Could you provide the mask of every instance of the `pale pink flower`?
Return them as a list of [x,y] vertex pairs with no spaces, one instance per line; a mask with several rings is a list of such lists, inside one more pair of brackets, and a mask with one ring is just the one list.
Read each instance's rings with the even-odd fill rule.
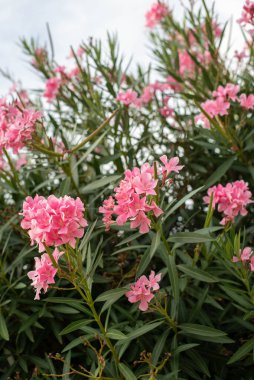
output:
[[224,100],[224,98],[220,97],[219,97],[214,100],[208,100],[200,105],[202,106],[202,107],[207,114],[212,118],[218,115],[223,116],[228,114],[228,109],[230,108],[230,104],[229,102]]
[[190,74],[188,75],[193,75],[195,71],[195,67],[196,67],[194,62],[190,56],[187,51],[181,51],[178,53],[179,59],[179,72],[181,75],[185,75]]
[[68,196],[57,198],[53,195],[46,198],[36,195],[35,198],[27,197],[23,205],[23,211],[21,214],[24,218],[21,223],[21,227],[26,230],[28,230],[32,245],[36,242],[39,246],[39,252],[45,251],[45,246],[59,246],[65,244],[70,244],[71,247],[75,248],[77,238],[81,238],[84,233],[84,229],[87,225],[87,222],[83,215],[85,210],[83,203],[79,198],[74,199]]
[[157,184],[158,180],[154,180],[151,174],[147,173],[141,173],[140,175],[135,177],[133,181],[134,188],[137,194],[154,195],[156,195],[156,191],[154,190]]
[[200,114],[196,115],[194,119],[195,123],[196,123],[206,129],[210,129],[210,123],[207,117],[203,114]]
[[154,27],[169,14],[169,10],[166,4],[158,2],[152,5],[151,9],[147,12],[145,16],[146,20],[146,26],[150,28],[152,28]]
[[151,274],[149,275],[149,279],[145,276],[144,275],[139,278],[135,283],[130,285],[130,289],[131,290],[126,293],[126,298],[127,296],[129,302],[132,303],[140,302],[139,307],[140,311],[145,311],[148,309],[149,305],[148,305],[150,301],[154,298],[154,296],[153,292],[157,290],[159,290],[160,287],[158,283],[161,279],[161,274],[155,275],[154,271],[151,271]]
[[251,248],[252,247],[245,247],[241,252],[240,250],[240,255],[241,259],[244,263],[249,260],[250,260],[250,258],[253,252]]
[[183,167],[182,165],[178,165],[179,163],[179,159],[178,157],[174,157],[168,160],[166,155],[164,155],[160,157],[161,162],[165,165],[161,167],[160,171],[163,175],[168,176],[173,172],[179,173],[180,169],[181,171]]
[[241,94],[240,97],[240,104],[243,108],[248,109],[246,110],[253,109],[254,107],[254,95],[252,94],[248,95],[248,96],[245,94]]
[[[49,255],[45,252],[40,258],[36,257],[35,260],[35,270],[27,273],[29,279],[33,280],[32,285],[36,290],[35,300],[40,300],[40,294],[42,290],[46,293],[48,289],[48,285],[56,283],[54,277],[57,272],[57,268],[54,267]],[[65,252],[59,252],[57,247],[52,254],[57,263],[59,259]]]
[[237,20],[238,23],[244,26],[249,24],[250,25],[254,25],[254,2],[249,0],[246,0],[242,11],[241,18]]
[[61,79],[57,77],[53,77],[46,80],[46,87],[43,95],[47,100],[48,102],[52,102],[56,97],[59,91],[61,84]]
[[27,156],[28,155],[24,154],[22,155],[17,159],[16,164],[16,169],[19,170],[20,170],[21,167],[27,164]]
[[150,229],[151,221],[146,215],[145,212],[141,211],[139,211],[135,217],[131,222],[131,228],[137,228],[138,226],[140,234],[148,233]]
[[253,273],[254,271],[254,254],[251,258],[250,263],[250,268]]

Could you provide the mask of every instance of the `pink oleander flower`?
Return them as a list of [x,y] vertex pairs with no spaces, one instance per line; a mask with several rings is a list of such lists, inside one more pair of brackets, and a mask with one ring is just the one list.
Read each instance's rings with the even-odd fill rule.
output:
[[252,94],[248,95],[248,96],[245,94],[241,94],[239,98],[240,98],[240,105],[247,110],[252,109],[254,108],[254,95]]
[[235,58],[240,62],[244,59],[248,57],[248,55],[246,51],[246,48],[242,49],[241,51],[235,50],[234,55]]
[[[119,186],[114,189],[115,192],[114,197],[111,196],[103,202],[103,206],[99,207],[99,212],[104,214],[103,221],[107,231],[110,227],[114,222],[113,219],[114,214],[117,217],[115,221],[117,225],[122,225],[129,221],[131,228],[139,228],[139,232],[143,234],[149,232],[151,225],[151,216],[158,218],[163,212],[153,198],[156,194],[156,189],[159,179],[154,179],[154,167],[149,165],[148,163],[144,163],[140,169],[136,167],[131,170],[126,170],[125,173],[124,179],[120,181]],[[161,159],[164,165],[157,165],[157,172],[163,184],[168,176],[173,172],[179,172],[183,167],[178,165],[179,160],[176,156],[168,161],[166,156],[162,156]]]
[[233,101],[235,101],[238,99],[237,96],[238,93],[240,88],[238,85],[233,85],[235,84],[228,83],[225,87],[221,86],[218,87],[216,91],[213,91],[213,96],[216,97],[224,99],[224,101],[228,100],[229,99]]
[[208,100],[200,105],[202,106],[202,107],[207,114],[212,118],[213,118],[218,115],[223,116],[228,114],[228,109],[230,108],[230,104],[229,102],[224,100],[224,98],[220,97],[219,97],[214,100]]
[[[40,294],[42,290],[46,293],[48,289],[48,285],[56,283],[54,277],[57,272],[57,268],[54,267],[49,255],[45,252],[40,258],[36,257],[35,260],[35,270],[28,272],[28,276],[32,281],[32,285],[36,290],[35,300],[40,300]],[[52,255],[57,263],[59,259],[65,252],[59,252],[56,247]]]
[[138,99],[137,92],[130,89],[126,90],[128,91],[123,92],[119,92],[116,98],[116,100],[125,105],[126,106],[132,105],[136,105]]
[[194,119],[195,123],[196,123],[206,129],[210,129],[210,123],[207,117],[203,114],[200,114],[196,115]]
[[239,262],[240,260],[245,264],[249,259],[250,261],[250,258],[253,252],[251,248],[249,247],[245,247],[243,250],[239,250],[239,255],[237,256],[233,256],[232,261],[235,262]]
[[160,288],[158,282],[160,282],[161,278],[161,274],[155,275],[155,271],[151,271],[150,276],[149,274],[149,279],[145,276],[144,275],[139,278],[135,283],[130,285],[131,290],[126,293],[126,297],[127,297],[129,302],[132,303],[140,302],[139,307],[140,311],[145,311],[148,309],[149,305],[148,305],[150,301],[154,298],[154,296],[153,292],[159,290]]
[[12,103],[8,104],[5,99],[0,99],[0,152],[3,148],[7,149],[12,148],[14,153],[18,153],[19,150],[25,146],[28,141],[32,140],[32,135],[35,131],[35,125],[38,120],[42,117],[42,113],[28,108],[23,108],[21,103],[16,101]]
[[254,271],[254,254],[251,258],[250,263],[250,269],[253,273]]
[[70,244],[71,247],[75,248],[77,238],[81,238],[84,233],[84,229],[87,225],[87,222],[83,215],[85,210],[84,206],[80,198],[74,199],[68,196],[57,198],[53,195],[52,195],[47,198],[37,195],[33,198],[28,196],[23,204],[23,211],[21,214],[24,218],[21,223],[21,227],[26,230],[28,230],[32,245],[36,242],[39,246],[39,252],[45,251],[45,246],[54,246],[56,247],[65,244]]
[[56,97],[59,91],[61,84],[62,80],[60,78],[56,77],[52,77],[52,78],[47,79],[46,84],[46,88],[43,95],[47,100],[48,102],[52,102]]
[[27,164],[27,156],[28,155],[24,154],[22,155],[17,159],[16,164],[16,169],[19,170],[20,170],[21,167]]
[[248,25],[254,25],[254,2],[249,0],[246,0],[242,11],[241,18],[236,21],[243,26]]
[[248,214],[246,207],[249,204],[254,202],[250,199],[252,195],[248,188],[248,184],[242,180],[231,183],[229,183],[225,186],[220,184],[212,187],[208,189],[208,195],[203,198],[204,202],[209,205],[212,194],[213,194],[213,200],[212,207],[215,208],[218,204],[218,211],[223,213],[223,218],[219,224],[225,225],[229,222],[233,222],[236,216],[240,214],[240,215],[244,216]]
[[194,62],[190,56],[187,51],[181,51],[178,53],[179,59],[179,71],[180,75],[193,75],[195,71],[195,67],[196,67]]
[[157,2],[152,5],[151,9],[147,12],[145,16],[146,20],[146,26],[150,28],[153,28],[170,13],[168,8],[167,5],[159,2]]

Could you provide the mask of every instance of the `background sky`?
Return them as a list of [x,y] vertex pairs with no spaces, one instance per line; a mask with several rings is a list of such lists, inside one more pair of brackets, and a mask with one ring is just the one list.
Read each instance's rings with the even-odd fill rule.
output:
[[[18,45],[20,37],[35,38],[39,40],[42,45],[47,41],[46,23],[48,22],[53,36],[56,60],[63,65],[71,45],[76,49],[81,41],[91,36],[104,39],[107,31],[118,33],[121,50],[127,58],[133,56],[134,61],[141,63],[149,62],[149,55],[147,47],[147,33],[144,16],[155,0],[0,0],[0,45],[1,49],[0,62],[0,68],[9,70],[16,80],[21,79],[24,88],[34,88],[39,83]],[[233,15],[233,41],[236,48],[240,50],[242,43],[240,30],[235,21],[240,15],[244,0],[215,0],[216,7],[221,21],[226,21]],[[180,17],[181,13],[180,0],[168,0],[169,7],[174,9],[175,14]],[[10,82],[0,76],[0,96],[4,95],[10,87]],[[213,0],[207,0],[207,4],[211,4]],[[188,0],[182,0],[184,4]]]

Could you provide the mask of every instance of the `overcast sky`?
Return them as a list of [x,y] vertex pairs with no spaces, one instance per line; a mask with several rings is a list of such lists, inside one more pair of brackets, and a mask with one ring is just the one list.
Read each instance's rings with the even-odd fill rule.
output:
[[[0,68],[7,69],[14,75],[16,80],[21,79],[24,87],[32,88],[36,86],[36,79],[18,45],[20,36],[28,38],[32,37],[37,38],[42,44],[47,40],[46,25],[48,21],[53,37],[57,61],[62,64],[68,54],[70,45],[76,48],[82,40],[86,40],[90,36],[105,38],[106,31],[117,32],[119,37],[121,48],[126,57],[133,56],[135,61],[142,63],[149,62],[149,57],[147,47],[147,32],[145,26],[144,14],[153,4],[155,0],[0,0],[0,44],[1,48],[0,63]],[[220,21],[226,21],[232,14],[234,22],[233,40],[239,50],[241,42],[240,30],[234,21],[239,17],[244,0],[215,0],[216,8],[220,16]],[[4,95],[10,87],[10,83],[0,76],[0,95]],[[175,14],[180,15],[180,0],[167,0],[169,6],[175,9]],[[207,0],[208,5],[213,0]],[[182,0],[185,4],[188,0]]]

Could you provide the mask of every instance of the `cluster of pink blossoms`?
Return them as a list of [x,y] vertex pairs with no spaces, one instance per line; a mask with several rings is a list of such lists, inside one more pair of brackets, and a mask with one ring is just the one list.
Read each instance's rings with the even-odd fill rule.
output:
[[130,285],[131,290],[126,293],[126,297],[127,297],[129,302],[132,303],[140,302],[139,307],[139,308],[142,312],[147,310],[149,305],[148,304],[154,297],[154,293],[152,292],[159,290],[160,287],[158,283],[161,279],[161,274],[155,275],[155,271],[151,271],[150,276],[149,274],[149,279],[145,276],[144,275],[139,278],[135,283]]
[[[110,225],[114,223],[112,219],[113,214],[117,216],[116,221],[117,225],[122,225],[129,221],[130,221],[130,228],[139,228],[139,233],[145,233],[149,232],[151,224],[150,216],[159,217],[163,212],[155,202],[156,192],[156,188],[158,184],[158,179],[155,180],[154,167],[146,163],[140,169],[136,167],[132,170],[126,170],[124,179],[120,182],[119,186],[114,189],[115,193],[114,198],[111,196],[103,202],[103,206],[99,208],[99,212],[104,214],[103,221],[106,227],[109,231]],[[166,178],[173,172],[179,173],[183,166],[178,165],[179,161],[179,157],[172,157],[169,161],[165,155],[160,158],[160,159],[164,166],[158,165],[157,169],[158,176],[162,176],[162,183],[165,183]]]
[[247,262],[248,263],[250,264],[250,270],[253,271],[254,271],[254,257],[253,252],[251,248],[252,247],[246,247],[242,250],[240,250],[238,256],[233,256],[232,261],[235,262],[239,262],[241,261],[245,266]]
[[[239,102],[241,107],[242,107],[246,110],[254,109],[254,94],[247,95],[245,94],[237,95],[239,91],[239,86],[229,83],[224,87],[220,85],[215,92],[214,90],[212,94],[215,99],[213,100],[208,100],[201,104],[204,111],[212,118],[218,116],[223,116],[228,115],[228,111],[231,105],[229,101],[235,102]],[[207,117],[202,113],[195,116],[195,122],[199,123],[200,121],[204,128],[210,129],[210,123]]]
[[11,148],[14,153],[18,153],[19,150],[25,146],[26,142],[32,139],[32,135],[35,130],[35,123],[42,117],[42,113],[28,108],[24,109],[21,103],[16,101],[12,103],[8,103],[6,99],[2,98],[4,99],[0,99],[0,151],[4,148],[6,149]]
[[[173,77],[167,77],[165,82],[161,82],[157,81],[153,83],[149,84],[145,87],[144,87],[142,92],[140,96],[138,96],[137,92],[130,89],[124,91],[120,91],[117,96],[116,100],[126,106],[133,106],[136,108],[140,108],[147,105],[155,96],[157,92],[163,93],[170,90],[176,91],[180,91],[181,87],[177,83]],[[170,96],[166,95],[162,100],[163,106],[159,110],[160,114],[165,117],[173,116],[174,111],[168,104]]]
[[[248,25],[253,27],[254,25],[254,1],[246,0],[242,11],[241,18],[237,20],[239,24],[243,26],[247,26]],[[253,36],[254,30],[254,29],[249,30],[249,31]]]
[[[40,300],[40,294],[42,290],[46,293],[48,288],[48,284],[54,284],[55,282],[54,278],[57,272],[57,268],[54,267],[52,262],[48,254],[44,253],[41,258],[35,257],[35,270],[28,272],[27,276],[32,280],[32,285],[36,290],[35,300]],[[56,247],[52,255],[57,263],[59,259],[65,252],[59,252]]]
[[248,184],[242,180],[239,180],[232,183],[229,183],[224,186],[220,184],[212,187],[208,189],[208,196],[205,196],[203,199],[206,204],[210,204],[210,200],[213,193],[213,199],[212,206],[214,209],[217,204],[218,206],[218,211],[223,213],[224,216],[220,223],[220,224],[225,225],[229,222],[233,222],[235,217],[240,214],[240,215],[244,216],[248,214],[246,207],[249,204],[254,202],[250,199],[253,194],[249,191]]
[[150,28],[153,28],[170,13],[170,12],[166,4],[159,2],[157,2],[152,5],[151,9],[147,12],[145,16],[146,20],[146,26]]
[[84,229],[87,225],[87,222],[83,215],[85,208],[80,198],[74,199],[68,196],[57,198],[53,195],[46,198],[37,195],[33,198],[31,197],[27,197],[23,205],[23,211],[21,214],[24,218],[21,223],[21,227],[28,231],[32,245],[35,241],[39,246],[39,252],[45,251],[45,246],[54,246],[56,247],[67,243],[74,248],[76,243],[76,239],[82,237],[84,233]]

